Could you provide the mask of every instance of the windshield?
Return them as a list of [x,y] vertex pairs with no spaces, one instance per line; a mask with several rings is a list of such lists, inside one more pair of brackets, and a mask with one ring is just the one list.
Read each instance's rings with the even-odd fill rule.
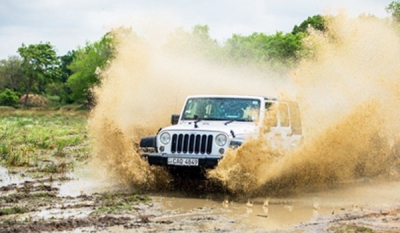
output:
[[253,121],[257,119],[259,114],[260,106],[260,99],[242,98],[208,98],[201,97],[197,98],[189,98],[184,108],[182,120],[224,120],[247,121]]

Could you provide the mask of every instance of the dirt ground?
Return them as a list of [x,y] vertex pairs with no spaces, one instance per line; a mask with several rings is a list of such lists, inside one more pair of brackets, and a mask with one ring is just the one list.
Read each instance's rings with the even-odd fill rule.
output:
[[55,176],[47,175],[33,175],[22,170],[11,172],[1,167],[0,223],[0,232],[170,232],[400,232],[400,181],[363,181],[332,190],[280,198],[259,197],[244,201],[214,190],[202,193],[172,188],[168,191],[143,193],[99,179],[82,179],[73,174],[67,174]]

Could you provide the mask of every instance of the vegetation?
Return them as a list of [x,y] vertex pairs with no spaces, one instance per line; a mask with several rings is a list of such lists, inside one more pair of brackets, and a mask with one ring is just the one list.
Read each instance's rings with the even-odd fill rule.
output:
[[14,91],[22,91],[24,83],[23,82],[23,76],[22,62],[21,57],[13,55],[15,56],[11,56],[7,59],[0,60],[0,92],[5,91],[3,90],[7,88]]
[[136,205],[141,203],[145,204],[149,202],[150,198],[146,196],[141,195],[134,193],[106,193],[100,195],[97,197],[98,201],[97,200],[98,205],[95,211],[94,211],[89,215],[98,215],[106,213],[112,214],[119,213],[126,213],[137,212],[138,209]]
[[1,105],[12,106],[17,104],[18,102],[19,96],[18,98],[18,93],[11,90],[7,88],[2,92],[0,94],[0,103]]
[[26,47],[23,43],[19,49],[18,47],[18,52],[22,58],[21,66],[24,74],[23,79],[24,83],[25,95],[24,105],[27,106],[28,97],[31,92],[32,88],[35,88],[35,84],[37,84],[37,89],[39,92],[44,91],[45,85],[55,80],[59,75],[59,62],[56,56],[56,53],[53,47],[50,43],[41,43],[36,45],[32,44]]
[[109,60],[113,59],[115,51],[114,50],[113,43],[114,43],[112,34],[108,33],[98,42],[92,43],[87,43],[85,48],[80,48],[74,53],[74,57],[70,64],[66,67],[73,73],[67,80],[67,84],[71,91],[71,99],[77,102],[82,102],[86,100],[86,102],[90,107],[93,103],[93,97],[91,91],[91,87],[100,84],[100,76],[101,72],[107,65]]
[[66,172],[73,169],[74,163],[88,159],[88,141],[86,129],[87,112],[75,111],[70,112],[62,111],[25,111],[19,110],[2,112],[0,116],[0,162],[3,166],[14,167],[29,167],[33,169],[31,170],[51,173]]
[[386,11],[391,14],[394,21],[399,22],[400,22],[400,1],[398,0],[394,1],[393,1],[386,7]]
[[289,33],[285,34],[278,32],[276,34],[271,36],[260,33],[253,33],[252,35],[248,36],[233,35],[232,38],[227,41],[226,49],[231,60],[238,64],[254,64],[257,66],[271,68],[276,71],[284,71],[296,64],[299,52],[302,48],[302,41],[301,41],[305,34],[300,33],[296,34]]
[[22,214],[30,211],[24,207],[16,206],[8,208],[0,208],[0,216],[7,215],[18,214]]
[[295,35],[299,33],[308,33],[308,28],[310,27],[320,31],[325,31],[326,29],[325,23],[326,25],[326,23],[324,18],[320,15],[316,15],[312,17],[309,17],[298,26],[297,25],[293,27],[292,34],[294,34]]

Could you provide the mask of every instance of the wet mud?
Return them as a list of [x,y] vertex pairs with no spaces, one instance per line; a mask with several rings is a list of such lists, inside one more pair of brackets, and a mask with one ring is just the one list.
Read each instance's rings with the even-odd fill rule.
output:
[[396,232],[400,230],[399,222],[400,218],[400,185],[399,181],[387,182],[380,180],[361,180],[357,183],[345,184],[335,189],[298,195],[289,195],[285,197],[272,197],[268,196],[251,198],[245,200],[211,188],[207,192],[197,193],[193,189],[201,184],[200,180],[191,184],[188,180],[185,185],[162,192],[138,192],[133,189],[92,178],[79,178],[69,173],[57,177],[21,179],[11,183],[2,182],[0,188],[2,194],[0,198],[0,232],[167,232],[310,232]]

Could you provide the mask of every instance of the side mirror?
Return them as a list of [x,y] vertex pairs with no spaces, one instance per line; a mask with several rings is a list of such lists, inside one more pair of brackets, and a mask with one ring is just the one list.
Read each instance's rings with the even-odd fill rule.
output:
[[171,123],[172,125],[176,125],[178,123],[180,116],[179,114],[172,114],[171,119]]

